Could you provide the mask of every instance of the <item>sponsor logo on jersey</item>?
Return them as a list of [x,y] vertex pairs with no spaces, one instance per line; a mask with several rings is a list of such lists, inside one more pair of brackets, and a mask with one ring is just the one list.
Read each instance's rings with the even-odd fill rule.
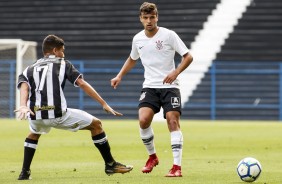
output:
[[38,111],[49,110],[54,110],[55,108],[55,106],[40,106],[42,107],[38,106],[34,106],[34,111]]
[[174,107],[172,108],[180,107],[180,98],[178,97],[171,97],[171,105]]

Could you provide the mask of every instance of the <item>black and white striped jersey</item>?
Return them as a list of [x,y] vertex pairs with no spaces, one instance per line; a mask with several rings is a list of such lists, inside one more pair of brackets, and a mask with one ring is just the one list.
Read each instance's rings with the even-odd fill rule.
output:
[[35,116],[30,115],[31,120],[42,119],[49,119],[54,118],[61,117],[63,113],[67,111],[67,103],[64,94],[63,90],[67,79],[77,88],[76,81],[79,77],[82,77],[82,75],[68,60],[64,60],[64,58],[58,58],[53,55],[37,60],[34,64],[27,67],[19,77],[17,87],[19,88],[21,83],[26,82],[29,86],[29,95],[28,104],[29,108],[34,112]]

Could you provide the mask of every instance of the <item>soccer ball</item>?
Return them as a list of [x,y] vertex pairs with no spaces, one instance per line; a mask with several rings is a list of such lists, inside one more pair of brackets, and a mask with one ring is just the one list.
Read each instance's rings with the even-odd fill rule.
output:
[[262,169],[261,165],[257,159],[251,157],[247,157],[247,158],[242,159],[239,163],[237,167],[237,173],[242,181],[248,182],[252,182],[256,180],[257,180],[261,173]]

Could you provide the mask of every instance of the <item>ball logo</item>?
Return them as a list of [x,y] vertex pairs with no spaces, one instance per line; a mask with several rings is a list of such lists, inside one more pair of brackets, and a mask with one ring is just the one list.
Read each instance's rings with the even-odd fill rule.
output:
[[171,97],[171,105],[174,107],[172,108],[180,107],[180,98],[178,97]]

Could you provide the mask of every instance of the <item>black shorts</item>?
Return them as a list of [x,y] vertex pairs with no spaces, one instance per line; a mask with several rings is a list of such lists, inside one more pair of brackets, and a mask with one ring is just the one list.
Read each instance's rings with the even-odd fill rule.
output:
[[177,88],[143,88],[141,92],[141,93],[139,101],[139,109],[142,107],[147,107],[151,108],[154,112],[154,113],[158,113],[159,112],[161,107],[163,108],[164,118],[166,118],[166,113],[170,111],[178,111],[181,115],[181,99],[180,90]]

